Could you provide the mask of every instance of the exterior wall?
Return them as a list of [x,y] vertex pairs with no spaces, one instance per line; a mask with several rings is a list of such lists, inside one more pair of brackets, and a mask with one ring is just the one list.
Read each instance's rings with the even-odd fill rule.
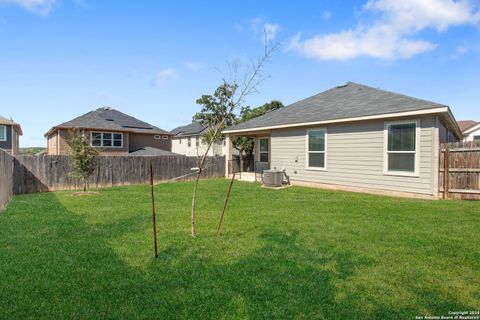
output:
[[270,151],[271,168],[280,169],[284,167],[293,182],[317,183],[371,189],[436,196],[438,168],[438,137],[437,118],[433,116],[396,120],[420,120],[420,125],[417,152],[419,164],[419,176],[407,176],[391,175],[384,173],[385,145],[385,122],[389,121],[380,120],[356,122],[323,126],[327,130],[326,142],[326,170],[318,170],[306,169],[306,130],[316,127],[309,127],[273,130],[271,134]]
[[[68,142],[70,138],[70,133],[68,129],[57,129],[59,130],[48,137],[48,155],[69,155],[71,151],[71,148]],[[129,145],[128,133],[123,133],[123,148],[109,148],[105,147],[97,148],[100,156],[128,155],[128,143]],[[90,137],[90,131],[84,131]]]
[[54,132],[48,137],[47,142],[47,154],[50,155],[57,155],[58,151],[57,149],[57,145],[58,137],[57,132]]
[[163,137],[165,135],[160,135],[162,139],[154,139],[155,135],[149,134],[129,133],[129,152],[132,152],[144,147],[151,147],[168,151],[172,151],[172,141],[170,136],[168,136],[168,140],[164,140]]
[[[191,145],[192,146],[188,147],[188,137],[174,137],[172,140],[172,152],[188,156],[195,156],[203,154],[205,151],[207,146],[201,142],[201,138],[200,136],[190,136],[191,140]],[[209,156],[216,156],[214,155],[220,156],[225,154],[224,152],[225,146],[223,146],[223,141],[215,142],[213,146],[210,149],[208,153]],[[196,146],[196,138],[198,137],[199,141],[199,147]]]
[[16,130],[13,126],[11,130],[12,132],[12,154],[14,155],[18,155],[20,154],[19,143],[19,134],[17,130]]
[[476,136],[480,136],[480,126],[475,130],[473,131],[468,133],[464,138],[464,141],[470,142],[473,141],[474,137]]
[[[148,134],[131,133],[123,132],[118,132],[110,130],[104,130],[104,132],[108,132],[121,133],[123,136],[123,147],[120,148],[98,147],[99,155],[106,156],[114,156],[127,155],[132,151],[148,146],[169,151],[171,150],[171,140],[154,139],[154,135]],[[48,142],[47,146],[49,155],[66,155],[70,154],[71,148],[68,142],[70,137],[70,133],[68,129],[57,129],[59,130],[51,134],[48,138]],[[85,133],[90,137],[92,130],[85,130]],[[103,130],[95,130],[95,132],[99,131]]]
[[440,143],[444,143],[455,142],[459,140],[454,136],[452,132],[448,127],[443,121],[439,120],[438,123],[439,135],[439,139]]
[[8,125],[5,125],[6,129],[6,141],[0,141],[0,148],[1,148],[9,152],[11,152],[12,148],[12,126]]

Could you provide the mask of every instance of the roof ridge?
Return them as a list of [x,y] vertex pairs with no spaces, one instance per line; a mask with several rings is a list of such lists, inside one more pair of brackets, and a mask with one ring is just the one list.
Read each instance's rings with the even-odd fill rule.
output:
[[383,89],[379,87],[377,88],[363,84],[358,83],[349,81],[347,84],[351,84],[356,85],[362,87],[368,88],[369,89],[382,91],[387,93],[395,95],[400,96],[418,101],[424,102],[431,103],[444,107],[448,107],[447,105],[439,103],[434,101],[428,100],[422,98],[418,98],[404,94],[395,92],[389,90]]

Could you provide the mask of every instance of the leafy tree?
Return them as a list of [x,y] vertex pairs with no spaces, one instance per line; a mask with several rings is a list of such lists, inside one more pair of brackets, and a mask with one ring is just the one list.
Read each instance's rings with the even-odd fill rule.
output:
[[[258,117],[267,113],[284,107],[281,101],[273,100],[261,106],[256,108],[244,107],[241,109],[240,116],[236,119],[235,124],[241,123]],[[252,157],[254,146],[254,139],[249,137],[236,137],[231,140],[233,145],[240,153],[241,158],[245,155],[248,157]]]
[[194,115],[193,119],[201,122],[205,126],[209,128],[201,137],[203,143],[208,145],[210,141],[214,142],[223,139],[222,130],[234,124],[236,120],[236,115],[232,112],[230,112],[231,107],[235,102],[231,99],[234,97],[235,93],[238,88],[238,84],[231,84],[224,82],[215,90],[214,95],[204,95],[196,101],[197,104],[202,105],[202,110]]
[[71,148],[70,157],[70,161],[71,167],[73,171],[72,175],[83,180],[83,189],[84,193],[87,189],[88,183],[88,178],[93,174],[95,169],[96,157],[98,156],[98,152],[95,148],[91,146],[88,137],[87,137],[77,129],[71,130],[69,142]]

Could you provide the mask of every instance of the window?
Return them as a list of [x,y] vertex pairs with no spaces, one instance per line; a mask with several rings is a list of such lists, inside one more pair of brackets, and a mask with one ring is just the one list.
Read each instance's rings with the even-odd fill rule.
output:
[[267,138],[263,138],[259,139],[259,161],[262,162],[268,162],[269,160],[269,139]]
[[417,172],[417,131],[419,127],[418,122],[395,123],[387,123],[386,128],[386,137],[387,141],[386,156],[386,171],[389,173],[409,173],[413,174]]
[[188,139],[187,143],[188,147],[191,147],[191,137],[188,137]]
[[196,143],[195,141],[196,145],[197,149],[199,146],[199,138],[197,135],[196,139]]
[[168,140],[169,138],[169,136],[162,136],[163,141],[164,140]]
[[0,125],[0,141],[6,141],[7,139],[7,133],[6,126],[4,125]]
[[224,138],[223,142],[223,146],[226,146],[226,140]]
[[307,130],[307,168],[314,169],[326,169],[326,129],[314,129],[312,130]]
[[97,147],[120,148],[124,147],[123,146],[123,135],[122,133],[100,132],[91,132],[91,145]]
[[182,143],[182,139],[180,139],[182,138],[178,139],[178,143],[181,144]]
[[161,139],[161,135],[154,135],[154,139],[158,140]]
[[[478,136],[474,136],[473,138],[473,142],[478,143],[480,144],[480,136],[476,135]],[[1,132],[1,127],[0,130]]]

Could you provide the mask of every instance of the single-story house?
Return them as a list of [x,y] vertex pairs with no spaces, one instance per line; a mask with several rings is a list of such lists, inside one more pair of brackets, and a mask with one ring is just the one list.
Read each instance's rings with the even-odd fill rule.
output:
[[17,123],[4,117],[0,116],[0,148],[13,155],[19,155],[19,137],[23,134],[21,126]]
[[48,140],[47,149],[48,155],[68,155],[71,149],[69,145],[69,137],[73,129],[78,129],[89,137],[91,145],[99,149],[100,155],[126,155],[146,147],[168,151],[171,151],[171,133],[109,107],[103,107],[87,113],[67,122],[58,125],[51,128],[45,135]]
[[231,157],[232,146],[230,140],[234,136],[249,136],[255,138],[255,152],[256,160],[265,164],[272,169],[284,169],[289,177],[292,184],[323,187],[404,196],[416,196],[424,198],[437,198],[439,190],[439,151],[440,143],[457,141],[462,138],[462,133],[449,107],[445,105],[415,98],[351,82],[347,83],[240,124],[227,128],[224,132],[227,138],[226,153],[227,166]]
[[475,121],[471,120],[464,120],[462,121],[458,121],[458,123],[463,134],[463,140],[467,142],[475,142],[480,144],[480,122]]
[[[194,120],[193,122],[187,125],[177,127],[170,132],[174,135],[172,139],[172,152],[188,156],[192,156],[203,155],[207,147],[207,145],[202,142],[201,137],[209,128],[200,122]],[[225,141],[221,140],[214,143],[209,150],[208,155],[211,156],[220,156],[225,154]]]

